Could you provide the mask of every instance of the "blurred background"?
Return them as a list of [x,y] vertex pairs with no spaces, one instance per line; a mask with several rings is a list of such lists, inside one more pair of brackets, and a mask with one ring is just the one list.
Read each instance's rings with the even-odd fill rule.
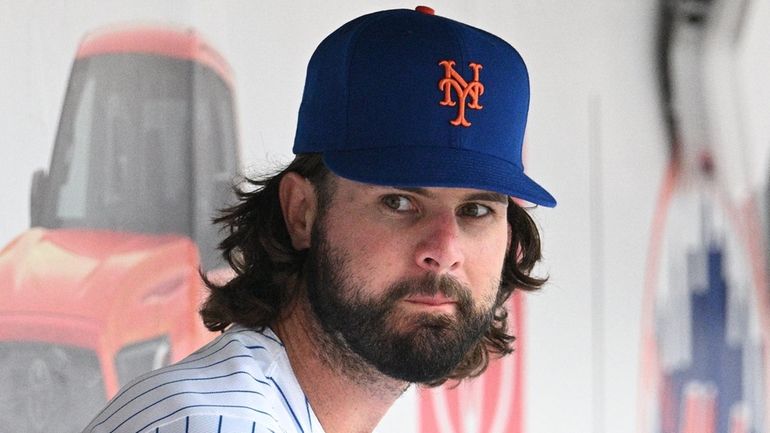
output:
[[[514,361],[496,366],[489,377],[455,391],[408,391],[381,424],[378,432],[465,433],[509,432],[770,433],[770,311],[768,307],[768,232],[770,161],[770,2],[763,0],[520,0],[467,2],[438,0],[429,5],[440,15],[480,27],[504,38],[520,51],[530,70],[532,97],[525,149],[526,171],[556,196],[558,207],[531,210],[542,230],[545,260],[536,271],[551,278],[543,290],[513,300],[519,339]],[[397,1],[271,2],[227,0],[21,2],[0,1],[0,46],[4,60],[0,73],[0,198],[0,418],[18,431],[48,431],[68,416],[75,419],[67,431],[79,431],[121,384],[140,373],[183,357],[209,338],[194,318],[200,291],[195,272],[199,262],[214,273],[219,266],[212,250],[218,235],[205,227],[214,209],[228,200],[224,187],[237,172],[258,173],[289,161],[307,61],[324,36],[354,17],[381,9],[417,7]]]

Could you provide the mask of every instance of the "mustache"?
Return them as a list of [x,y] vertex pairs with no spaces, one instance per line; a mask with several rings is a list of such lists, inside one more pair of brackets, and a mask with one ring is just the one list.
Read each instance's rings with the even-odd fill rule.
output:
[[415,295],[434,296],[440,294],[457,302],[462,305],[471,305],[473,302],[470,288],[466,286],[453,277],[448,275],[439,275],[428,274],[423,277],[407,279],[402,280],[392,285],[386,297],[388,301],[397,301],[406,297]]

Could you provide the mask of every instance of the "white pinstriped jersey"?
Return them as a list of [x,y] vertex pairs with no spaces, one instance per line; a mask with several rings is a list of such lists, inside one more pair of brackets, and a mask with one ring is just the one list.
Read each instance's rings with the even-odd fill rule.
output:
[[233,327],[207,345],[178,363],[148,373],[134,380],[121,390],[83,432],[87,433],[324,433],[293,373],[283,344],[269,328],[259,332],[239,327]]

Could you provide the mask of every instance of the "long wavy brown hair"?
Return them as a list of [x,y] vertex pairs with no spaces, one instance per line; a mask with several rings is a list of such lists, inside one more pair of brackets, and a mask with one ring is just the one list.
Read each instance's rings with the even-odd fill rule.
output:
[[[213,222],[223,225],[229,235],[219,244],[223,256],[235,272],[235,277],[221,286],[203,277],[211,293],[200,310],[205,326],[212,331],[223,331],[233,323],[259,329],[273,325],[298,294],[304,278],[304,266],[308,252],[294,249],[285,225],[279,201],[279,185],[285,173],[296,172],[306,178],[316,187],[319,213],[328,205],[333,194],[331,175],[319,154],[303,154],[297,156],[285,169],[258,179],[247,178],[236,188],[237,204],[224,210]],[[508,312],[505,303],[516,289],[531,291],[539,289],[547,279],[529,275],[534,266],[541,258],[541,245],[537,226],[527,212],[511,200],[508,207],[507,219],[512,229],[511,245],[504,262],[500,288],[494,309],[492,325],[479,342],[471,349],[453,372],[446,377],[424,385],[437,386],[448,380],[460,380],[478,376],[486,369],[491,358],[504,356],[512,352],[515,338],[507,329]]]

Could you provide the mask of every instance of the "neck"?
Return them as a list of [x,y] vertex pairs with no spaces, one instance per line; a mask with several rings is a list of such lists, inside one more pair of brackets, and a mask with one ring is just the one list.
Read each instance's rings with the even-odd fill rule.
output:
[[277,323],[274,329],[285,345],[292,368],[297,379],[326,433],[367,433],[372,432],[385,413],[409,385],[405,382],[393,379],[380,373],[357,355],[342,347],[323,331],[306,300],[302,299]]

